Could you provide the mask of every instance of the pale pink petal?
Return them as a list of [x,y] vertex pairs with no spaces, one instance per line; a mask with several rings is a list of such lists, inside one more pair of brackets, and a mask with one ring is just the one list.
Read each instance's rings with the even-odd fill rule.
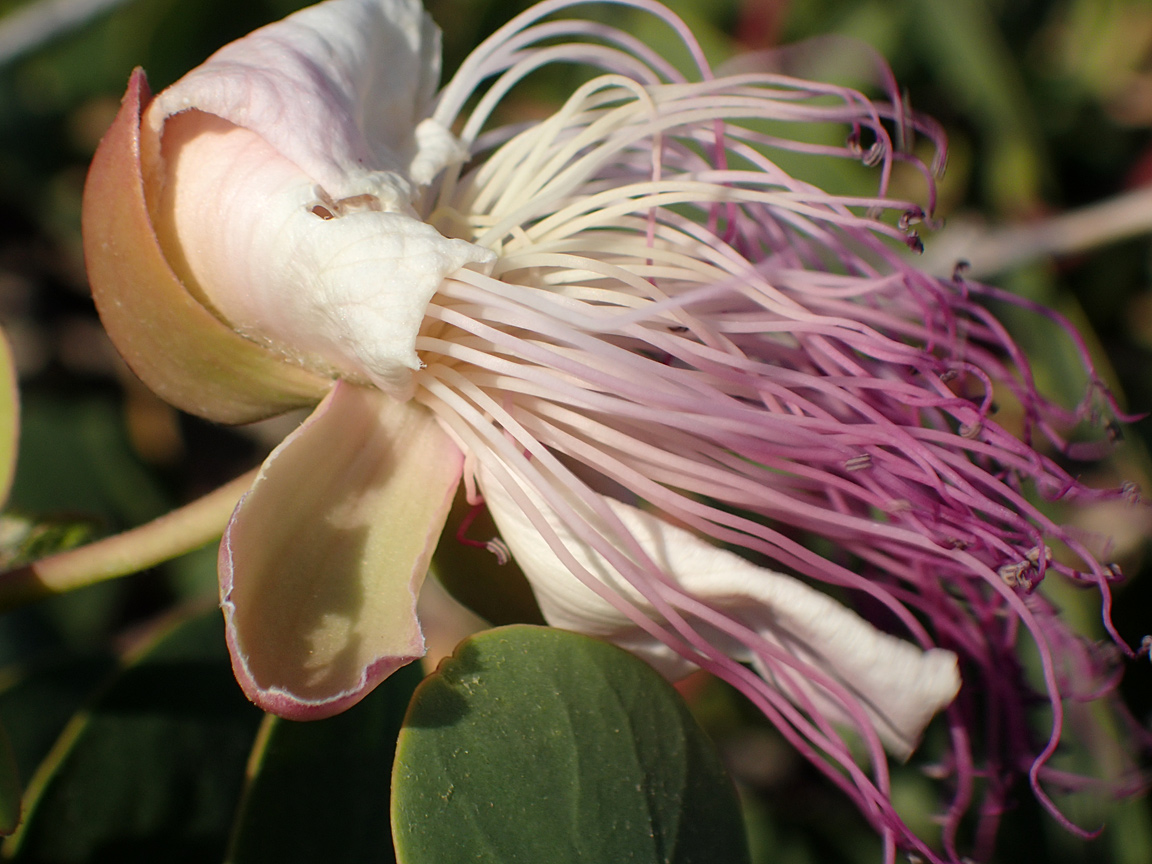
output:
[[[383,183],[404,182],[413,162],[434,152],[444,158],[463,159],[463,150],[443,147],[448,138],[425,131],[425,143],[417,140],[416,128],[427,116],[440,76],[440,33],[418,0],[332,0],[300,11],[228,45],[158,96],[150,110],[149,121],[158,134],[169,116],[195,108],[256,132],[336,198],[372,192],[375,175],[384,173]],[[432,146],[422,155],[421,143]]]
[[138,70],[132,75],[120,112],[98,148],[89,171],[82,211],[85,259],[94,300],[110,338],[133,371],[162,398],[186,411],[223,422],[248,422],[318,401],[331,385],[331,381],[283,361],[282,357],[234,332],[205,309],[180,282],[157,239],[147,203],[147,182],[142,164],[142,133],[139,116],[151,96],[142,71]]
[[[603,500],[654,564],[684,592],[712,607],[771,646],[785,649],[793,658],[829,678],[855,698],[887,749],[901,759],[910,755],[930,719],[953,700],[961,684],[954,653],[937,648],[926,650],[879,630],[829,596],[796,579],[757,566],[649,513],[607,497]],[[695,667],[662,642],[645,633],[616,608],[579,581],[501,484],[485,471],[480,476],[486,502],[508,546],[529,579],[546,618],[551,625],[605,637],[641,655],[671,677],[680,677]],[[655,609],[598,553],[576,537],[562,519],[536,495],[521,487],[576,562],[651,617]],[[769,682],[775,683],[759,646],[705,623],[697,628],[733,658],[753,664]],[[823,714],[847,722],[850,716],[839,700],[806,678],[791,675],[791,684],[780,686],[788,697],[809,699]]]
[[309,418],[269,456],[251,490],[239,503],[220,546],[221,594],[234,670],[247,695],[261,708],[292,719],[317,719],[347,709],[396,669],[424,655],[425,645],[414,606],[460,476],[462,455],[423,407],[393,400],[376,391],[341,382]]
[[466,264],[487,264],[493,253],[462,240],[445,238],[432,227],[409,214],[406,201],[383,201],[368,194],[354,201],[335,201],[318,192],[315,180],[258,134],[207,113],[191,111],[172,117],[165,128],[162,151],[167,178],[155,209],[156,227],[176,269],[227,322],[251,338],[264,341],[295,361],[373,383],[401,398],[409,395],[411,375],[420,365],[414,346],[428,303],[445,276]]

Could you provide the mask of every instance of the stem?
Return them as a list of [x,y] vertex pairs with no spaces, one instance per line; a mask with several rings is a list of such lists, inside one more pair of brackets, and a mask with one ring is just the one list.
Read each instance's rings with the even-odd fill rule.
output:
[[195,501],[141,526],[79,548],[53,555],[0,575],[0,610],[6,610],[34,600],[138,572],[197,549],[221,535],[241,496],[251,487],[259,469],[254,469]]
[[1152,231],[1152,185],[1118,195],[1101,202],[1035,223],[1011,227],[977,228],[962,225],[943,233],[930,246],[932,253],[923,260],[926,270],[945,277],[951,273],[957,261],[966,260],[970,265],[967,275],[977,279],[1001,273],[1045,256],[1073,254]]

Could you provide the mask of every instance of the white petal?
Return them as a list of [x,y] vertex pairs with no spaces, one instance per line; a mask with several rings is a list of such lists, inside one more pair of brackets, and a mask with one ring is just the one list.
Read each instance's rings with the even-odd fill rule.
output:
[[313,179],[257,134],[207,114],[191,111],[168,120],[162,150],[167,168],[166,184],[153,213],[157,232],[177,273],[233,327],[301,362],[373,382],[399,398],[406,398],[411,371],[420,367],[414,345],[428,303],[444,277],[467,263],[487,263],[493,254],[462,240],[448,239],[417,218],[371,199],[343,203],[318,197]]
[[415,130],[428,114],[440,75],[440,33],[418,0],[332,0],[303,10],[228,45],[156,98],[148,110],[148,121],[158,134],[169,116],[192,108],[213,114],[259,134],[337,199],[405,185],[408,169],[420,152]]
[[416,152],[408,168],[408,176],[416,183],[422,185],[430,183],[447,165],[465,162],[469,157],[467,149],[450,131],[433,119],[424,119],[415,127]]
[[247,695],[263,709],[297,720],[328,716],[354,704],[392,671],[424,654],[424,640],[416,614],[416,600],[458,484],[463,456],[429,412],[413,402],[394,402],[375,390],[339,382],[308,419],[267,458],[252,487],[237,506],[220,546],[221,598],[235,673]]
[[[924,650],[904,640],[882,632],[827,595],[794,578],[761,568],[645,511],[605,497],[612,510],[651,559],[681,587],[838,682],[858,699],[886,747],[900,759],[910,755],[931,717],[954,699],[960,684],[956,655],[941,649]],[[545,617],[553,625],[605,637],[646,657],[666,674],[683,675],[693,667],[638,628],[569,572],[506,489],[488,472],[481,473],[481,488],[502,536],[532,584]],[[541,498],[521,487],[577,561],[650,615],[653,610],[606,560],[575,537]],[[838,701],[809,681],[799,684],[822,712],[836,720],[848,720]],[[771,683],[772,677],[747,647],[720,633],[709,633],[712,641],[737,660],[752,661]]]
[[119,113],[96,151],[85,187],[82,216],[85,257],[93,298],[109,336],[130,368],[162,399],[188,412],[220,422],[243,423],[279,414],[290,408],[315,404],[331,387],[331,378],[283,361],[283,357],[242,336],[207,310],[176,274],[156,232],[142,158],[151,141],[141,125],[141,111],[151,97],[142,69],[132,75]]

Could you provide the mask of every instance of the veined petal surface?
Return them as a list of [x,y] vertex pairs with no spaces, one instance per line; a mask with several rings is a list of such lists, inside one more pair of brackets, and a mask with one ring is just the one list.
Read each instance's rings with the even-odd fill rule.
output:
[[356,198],[333,200],[318,189],[315,178],[282,154],[263,136],[211,114],[192,109],[169,119],[164,131],[162,150],[166,179],[156,207],[157,228],[179,274],[233,327],[310,367],[336,371],[346,377],[371,381],[401,399],[409,395],[411,374],[421,366],[414,346],[428,304],[444,277],[468,263],[485,265],[495,257],[489,251],[462,240],[447,238],[408,212],[406,200],[385,201],[368,192]]
[[263,709],[291,719],[318,719],[348,708],[394,670],[424,655],[425,646],[414,605],[460,476],[463,456],[426,410],[413,403],[400,403],[374,390],[340,382],[313,414],[268,457],[251,491],[241,500],[221,544],[219,564],[222,600],[234,670],[247,695]]
[[332,382],[287,362],[267,349],[239,335],[215,317],[185,289],[171,267],[156,237],[147,203],[142,163],[140,116],[151,95],[142,70],[132,75],[120,112],[98,148],[89,171],[82,211],[85,256],[93,297],[112,342],[136,374],[163,399],[184,410],[221,422],[244,423],[318,401]]
[[203,111],[255,132],[324,188],[335,199],[364,194],[406,191],[412,162],[440,161],[433,171],[427,164],[416,172],[426,181],[448,161],[463,161],[467,156],[443,127],[439,136],[425,123],[440,77],[440,33],[419,0],[329,0],[262,28],[222,48],[199,67],[159,95],[149,110],[148,121],[158,135],[170,116],[191,109]]
[[[755,635],[751,638],[735,632],[721,632],[708,623],[696,626],[714,644],[739,661],[752,663],[766,679],[797,702],[809,701],[824,715],[848,722],[849,715],[841,701],[804,672],[815,670],[856,699],[888,751],[902,759],[910,755],[931,718],[954,699],[961,683],[954,653],[936,648],[925,651],[911,643],[882,632],[827,595],[794,578],[755,565],[651,514],[606,496],[603,501],[654,564],[679,587]],[[607,638],[643,656],[667,675],[680,678],[695,666],[647,633],[575,577],[503,485],[487,473],[481,475],[485,500],[505,540],[533,586],[544,615],[551,625]],[[602,556],[578,538],[549,505],[521,486],[556,537],[580,565],[649,616],[656,614],[652,605]],[[768,666],[764,645],[782,651],[803,665],[781,677]]]

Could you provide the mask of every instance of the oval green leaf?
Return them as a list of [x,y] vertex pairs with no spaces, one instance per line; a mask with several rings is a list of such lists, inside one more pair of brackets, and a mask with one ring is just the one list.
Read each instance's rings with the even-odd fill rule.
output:
[[245,700],[232,675],[225,646],[222,617],[215,611],[171,627],[132,662],[90,706],[73,717],[31,780],[25,802],[25,821],[3,847],[5,860],[58,864],[97,862],[196,862],[221,859],[243,782],[245,764],[262,714]]
[[312,722],[296,722],[267,715],[249,765],[249,776],[227,861],[231,864],[261,864],[272,861],[282,864],[391,864],[395,861],[388,815],[391,773],[397,737],[413,691],[424,677],[419,662],[398,670],[363,700],[342,714]]
[[399,864],[622,862],[673,864],[741,864],[749,859],[736,793],[710,742],[673,688],[644,662],[607,643],[556,629],[516,626],[482,633],[465,642],[417,689],[399,740],[393,779],[392,822]]

